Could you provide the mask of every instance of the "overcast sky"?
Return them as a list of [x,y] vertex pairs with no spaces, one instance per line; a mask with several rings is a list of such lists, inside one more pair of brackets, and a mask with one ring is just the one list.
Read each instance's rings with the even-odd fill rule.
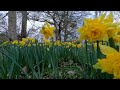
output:
[[[41,34],[39,32],[40,31],[40,28],[38,29],[38,27],[42,27],[43,24],[44,24],[44,22],[38,22],[38,21],[29,20],[27,21],[27,31],[33,27],[34,29],[38,29],[35,33],[30,35],[30,37],[34,37],[37,36],[37,38],[41,37]],[[95,15],[95,12],[94,11],[91,11],[92,12],[92,15],[90,15],[87,18],[94,18]],[[8,11],[0,11],[0,13],[3,13],[4,15],[9,12]],[[118,18],[115,20],[120,21],[120,19]],[[115,19],[117,17],[117,15],[114,15]],[[6,20],[8,17],[6,17]],[[20,21],[17,21],[17,23]],[[107,14],[109,14],[109,12]],[[18,20],[18,19],[17,19]],[[20,26],[21,27],[21,26]]]

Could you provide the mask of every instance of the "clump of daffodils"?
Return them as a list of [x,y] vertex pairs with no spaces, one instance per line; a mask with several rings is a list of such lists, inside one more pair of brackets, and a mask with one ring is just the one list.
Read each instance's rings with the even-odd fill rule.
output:
[[58,40],[59,41],[55,41],[53,45],[56,46],[63,46],[67,48],[73,47],[74,48],[79,48],[83,45],[80,43],[76,43],[75,41],[71,42],[61,42]]
[[101,69],[101,71],[102,73],[107,72],[109,74],[113,74],[114,75],[114,79],[120,79],[120,52],[118,52],[114,49],[108,46],[102,45],[100,45],[101,52],[105,55],[106,55],[106,58],[100,59],[98,59],[98,62],[94,65],[92,66],[96,69]]
[[97,18],[93,19],[86,19],[85,17],[84,22],[84,23],[83,27],[79,28],[78,27],[78,32],[80,35],[79,39],[81,40],[85,40],[83,39],[90,41],[88,42],[93,42],[103,40],[106,38],[110,38],[115,36],[116,35],[118,31],[118,27],[120,24],[120,23],[114,23],[113,21],[113,17],[112,12],[106,17],[105,18],[106,14],[107,13],[103,14]]
[[105,37],[107,26],[108,25],[105,25],[102,21],[103,18],[99,17],[100,18],[90,19],[86,19],[85,17],[84,22],[84,23],[83,27],[79,28],[78,29],[78,33],[80,33],[80,35],[79,39],[82,40],[86,39],[87,40],[90,42],[95,42],[93,41],[101,40]]
[[28,38],[22,38],[22,40],[21,41],[15,40],[11,42],[7,41],[2,43],[2,45],[13,44],[14,45],[25,46],[23,45],[31,46],[31,44],[35,44],[35,39],[30,37],[26,37]]
[[15,43],[21,46],[22,46],[26,45],[31,46],[31,44],[35,44],[35,39],[30,37],[26,38],[22,38],[22,40],[18,42],[16,41],[13,41],[12,44],[14,44],[14,42],[17,42]]
[[54,44],[56,46],[62,46],[62,43],[58,40],[59,41],[55,41]]
[[6,45],[7,45],[11,42],[8,41],[6,41],[2,43],[1,46]]
[[72,42],[65,42],[61,44],[67,48],[73,47],[74,48],[79,48],[83,45],[80,43],[75,43],[74,41]]

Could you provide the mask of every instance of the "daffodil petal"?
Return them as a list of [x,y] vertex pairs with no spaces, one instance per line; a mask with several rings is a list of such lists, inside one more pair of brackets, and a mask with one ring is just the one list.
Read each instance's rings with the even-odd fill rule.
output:
[[100,47],[101,52],[105,55],[113,53],[118,53],[116,50],[108,46],[104,45],[99,45]]
[[50,24],[47,22],[46,21],[46,25],[49,29],[50,28]]
[[101,15],[98,19],[101,21],[105,18],[106,14],[106,11],[105,13]]
[[84,23],[86,24],[90,21],[92,20],[89,18],[84,18]]
[[113,15],[111,11],[110,13],[104,21],[105,22],[107,23],[110,22],[112,23],[113,21]]

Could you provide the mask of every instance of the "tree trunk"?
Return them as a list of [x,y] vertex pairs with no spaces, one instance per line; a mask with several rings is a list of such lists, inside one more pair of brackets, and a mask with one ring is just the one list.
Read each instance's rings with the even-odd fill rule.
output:
[[27,26],[27,11],[22,11],[22,27],[21,34],[21,38],[26,38],[27,36],[26,32]]
[[61,22],[59,25],[58,35],[60,42],[61,40]]
[[101,15],[101,11],[99,11],[99,17]]
[[65,43],[67,39],[67,35],[68,23],[68,11],[66,11],[66,16],[65,21],[64,25],[65,24],[64,30],[65,28],[64,32],[65,36],[64,34],[64,41]]
[[95,18],[99,17],[98,16],[98,11],[95,11]]
[[67,36],[66,32],[67,30],[66,28],[64,32],[65,33],[64,40],[64,42],[66,42]]
[[8,14],[8,33],[10,34],[8,34],[10,41],[13,40],[17,40],[16,26],[16,11],[9,11]]

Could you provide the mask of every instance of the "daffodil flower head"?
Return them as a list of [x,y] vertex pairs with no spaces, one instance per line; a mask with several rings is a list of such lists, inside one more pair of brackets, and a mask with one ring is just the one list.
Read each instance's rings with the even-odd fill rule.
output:
[[22,38],[22,41],[27,42],[29,40],[26,38]]
[[120,35],[115,35],[113,38],[115,44],[119,46],[120,46]]
[[108,16],[104,19],[104,23],[113,23],[113,15],[111,11]]
[[76,47],[76,44],[72,43],[71,45],[72,47]]
[[97,69],[101,69],[102,71],[101,70],[102,73],[107,72],[109,74],[113,74],[114,75],[114,79],[120,79],[120,52],[118,52],[114,49],[108,46],[102,45],[100,45],[100,49],[103,54],[106,55],[106,58],[102,59],[98,59],[98,61],[94,66],[93,64],[93,68]]
[[31,43],[35,43],[35,39],[30,37],[28,39]]
[[9,41],[6,41],[1,44],[2,45],[6,45],[10,43]]
[[109,38],[114,37],[118,32],[118,28],[120,27],[118,27],[120,24],[119,22],[115,23],[112,21],[114,20],[112,12],[110,12],[108,16],[103,20],[104,24],[106,24],[108,28],[107,29],[107,34]]
[[105,12],[104,14],[103,14],[97,18],[93,19],[86,18],[84,19],[84,23],[83,27],[79,28],[77,29],[79,30],[77,30],[80,35],[79,40],[85,40],[85,39],[89,41],[90,42],[94,42],[98,40],[98,41],[101,40],[105,39],[107,33],[107,37],[109,38],[114,37],[118,32],[118,28],[119,30],[118,26],[120,25],[119,21],[118,23],[115,23],[113,22],[114,18],[113,20],[113,15],[111,11],[107,17]]
[[90,42],[94,42],[98,40],[101,40],[105,37],[106,33],[107,25],[103,23],[102,24],[102,20],[101,22],[98,18],[94,19],[84,19],[85,25],[84,23],[83,27],[77,29],[79,30],[77,30],[80,35],[79,39],[82,41],[83,40],[88,40]]
[[11,43],[14,44],[18,44],[19,43],[18,40],[15,40]]
[[62,45],[60,41],[59,40],[53,43],[55,44],[53,45],[60,46]]
[[79,48],[83,45],[81,44],[77,44],[76,47]]
[[20,41],[19,44],[21,46],[23,46],[27,43],[24,41]]
[[51,40],[45,39],[44,40],[45,45],[51,45],[53,44],[49,41]]
[[51,25],[47,22],[46,21],[46,25],[44,25],[40,31],[40,33],[44,35],[45,39],[49,39],[50,37],[54,37],[54,32],[53,32],[56,28],[53,26],[49,26]]

